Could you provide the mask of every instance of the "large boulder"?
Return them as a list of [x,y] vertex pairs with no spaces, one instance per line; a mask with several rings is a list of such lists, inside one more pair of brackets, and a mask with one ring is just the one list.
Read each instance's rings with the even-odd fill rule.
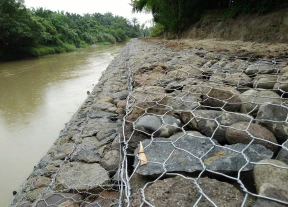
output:
[[56,179],[56,189],[59,190],[70,189],[74,189],[78,191],[78,192],[85,191],[85,192],[90,191],[97,192],[102,191],[105,186],[109,183],[109,177],[108,172],[97,163],[89,164],[78,162],[70,162],[72,163],[67,163],[62,166],[57,174]]
[[[252,170],[254,166],[251,164],[246,165],[247,161],[241,153],[235,153],[235,151],[241,152],[241,151],[248,146],[244,144],[229,145],[225,145],[225,148],[219,145],[215,139],[212,143],[212,140],[198,133],[189,132],[187,135],[182,133],[176,134],[169,138],[155,138],[153,140],[144,140],[143,144],[148,163],[147,165],[139,166],[139,159],[136,157],[134,164],[137,173],[143,175],[158,175],[167,172],[189,172],[189,173],[203,170],[203,165],[199,158],[203,156],[202,160],[206,167],[211,170],[226,173],[236,172],[245,166],[241,171],[247,171]],[[250,162],[257,162],[263,159],[272,158],[273,152],[260,145],[256,144],[250,146],[243,152]],[[139,147],[135,151],[135,156],[138,156]]]

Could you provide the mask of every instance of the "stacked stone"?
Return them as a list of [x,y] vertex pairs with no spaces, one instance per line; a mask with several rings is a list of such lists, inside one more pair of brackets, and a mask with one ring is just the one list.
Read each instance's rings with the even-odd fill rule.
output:
[[[162,207],[171,206],[224,206],[228,207],[243,206],[263,207],[268,206],[282,207],[288,205],[288,143],[287,139],[288,129],[287,121],[288,109],[286,100],[288,87],[287,76],[288,68],[287,59],[277,59],[265,60],[241,57],[230,57],[224,54],[198,49],[171,50],[160,44],[150,44],[140,40],[132,40],[118,56],[113,60],[88,98],[65,128],[47,154],[41,160],[14,198],[10,205],[19,207],[30,206],[44,207],[49,206],[75,207],[150,206]],[[147,160],[143,160],[143,151],[138,148],[141,141]]]
[[35,206],[38,207],[55,206],[68,207],[78,207],[107,206],[118,205],[120,196],[118,180],[114,180],[120,161],[120,148],[119,141],[122,124],[122,119],[125,113],[126,98],[128,94],[127,76],[125,64],[128,54],[129,44],[112,62],[103,74],[95,88],[89,95],[84,103],[62,131],[58,138],[48,152],[35,167],[33,172],[23,184],[11,202],[10,206],[25,207]]
[[[287,59],[275,59],[267,60],[239,57],[230,57],[225,54],[216,53],[200,49],[187,49],[176,51],[157,44],[146,43],[134,39],[134,46],[130,61],[131,70],[133,75],[133,89],[128,97],[128,109],[124,121],[124,132],[123,142],[125,142],[128,165],[122,170],[129,173],[126,178],[127,187],[126,197],[130,206],[232,206],[288,206],[288,201],[288,140],[288,106],[286,100],[288,96],[288,64]],[[140,163],[139,142],[142,142],[147,161]]]

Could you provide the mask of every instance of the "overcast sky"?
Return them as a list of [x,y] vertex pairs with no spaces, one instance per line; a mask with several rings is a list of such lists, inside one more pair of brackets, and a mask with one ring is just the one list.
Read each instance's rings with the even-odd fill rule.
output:
[[55,11],[59,10],[60,11],[64,10],[73,13],[83,14],[86,13],[96,13],[94,12],[103,13],[110,12],[116,15],[122,16],[130,20],[134,17],[138,19],[141,24],[148,22],[152,20],[152,14],[137,13],[133,14],[132,12],[132,8],[129,4],[132,0],[25,0],[25,5],[29,8],[33,7],[36,8],[41,7]]

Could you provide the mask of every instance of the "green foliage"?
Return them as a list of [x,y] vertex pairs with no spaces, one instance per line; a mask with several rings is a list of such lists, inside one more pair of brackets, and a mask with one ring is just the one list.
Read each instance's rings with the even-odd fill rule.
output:
[[[222,17],[235,17],[242,13],[262,13],[271,11],[280,7],[287,4],[287,0],[221,0],[132,0],[132,3],[134,12],[150,11],[153,15],[155,22],[160,24],[164,26],[164,31],[175,33],[181,33],[186,29],[192,24],[197,21],[208,11],[214,10],[218,10],[222,11],[221,14]],[[161,34],[160,29],[155,26],[154,30],[158,31],[152,35]]]
[[135,26],[137,19],[134,19],[134,25],[128,20],[122,17],[114,15],[110,13],[102,14],[98,13],[81,15],[67,12],[56,12],[42,8],[39,8],[30,10],[25,7],[22,0],[0,0],[0,61],[5,60],[30,56],[39,56],[43,55],[76,50],[77,47],[87,47],[92,44],[96,44],[106,42],[113,45],[117,42],[124,42],[131,38],[141,36],[139,28]]
[[151,37],[157,37],[161,36],[164,32],[164,26],[158,23],[154,24],[156,25],[151,29]]

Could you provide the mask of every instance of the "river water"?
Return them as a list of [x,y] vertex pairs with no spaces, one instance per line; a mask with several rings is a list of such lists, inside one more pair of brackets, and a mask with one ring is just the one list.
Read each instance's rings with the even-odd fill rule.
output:
[[84,101],[87,96],[87,90],[91,91],[103,72],[112,60],[120,51],[123,45],[114,45],[112,46],[94,46],[73,52],[53,55],[48,55],[40,58],[3,63],[0,63],[0,187],[0,206],[7,206],[11,200],[13,190],[18,190],[19,186],[29,175],[32,171],[34,166],[47,151],[59,135],[60,131]]

